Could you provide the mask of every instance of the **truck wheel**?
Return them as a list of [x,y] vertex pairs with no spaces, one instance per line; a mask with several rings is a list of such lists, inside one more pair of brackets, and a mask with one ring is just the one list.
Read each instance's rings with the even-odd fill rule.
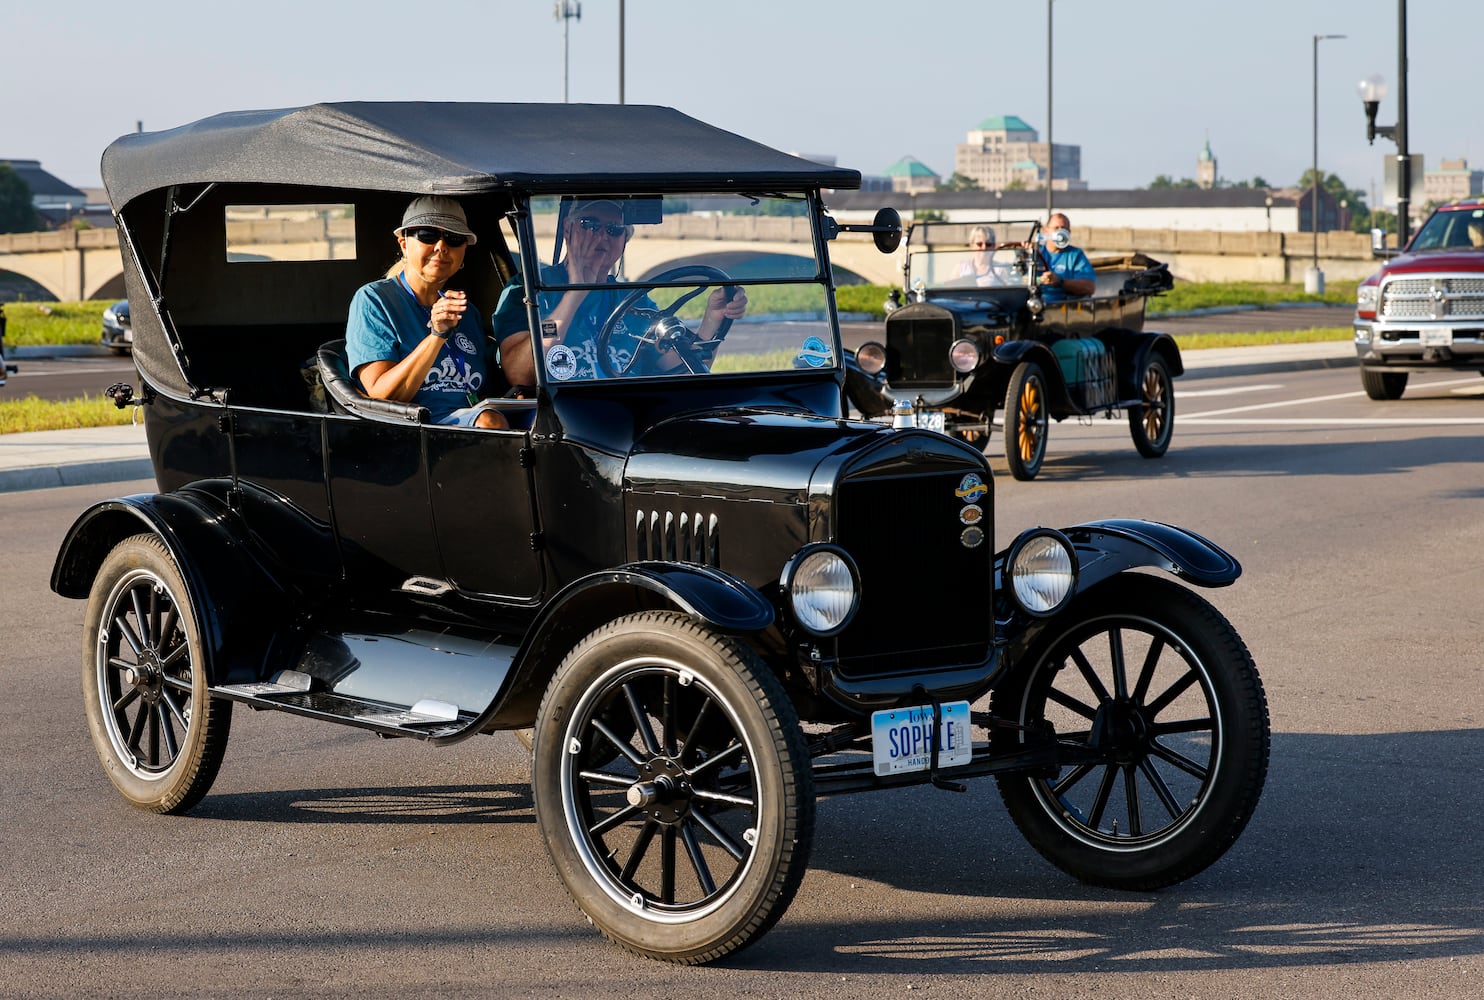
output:
[[188,599],[186,584],[161,541],[151,534],[141,534],[120,541],[106,557],[95,578],[85,612],[82,675],[85,710],[95,748],[112,783],[134,806],[157,813],[184,813],[201,800],[217,775],[227,745],[231,718],[231,701],[209,698],[198,622]]
[[1385,372],[1363,367],[1360,372],[1363,389],[1371,400],[1396,400],[1402,396],[1408,381],[1408,372]]
[[1007,385],[1004,424],[1004,439],[1007,462],[1014,478],[1023,481],[1034,479],[1039,472],[1044,459],[1049,425],[1049,415],[1045,378],[1039,365],[1027,360],[1016,367]]
[[1164,360],[1157,356],[1150,356],[1138,384],[1141,404],[1128,410],[1128,418],[1132,439],[1139,454],[1146,458],[1159,458],[1165,454],[1172,439],[1175,415],[1175,399],[1172,379]]
[[791,902],[807,867],[813,829],[814,801],[808,753],[797,716],[775,675],[743,644],[672,612],[646,612],[619,619],[586,636],[563,660],[545,693],[534,730],[533,793],[537,822],[555,867],[570,896],[605,936],[636,955],[698,965],[737,951],[772,926]]
[[1123,889],[1152,890],[1189,878],[1216,861],[1235,841],[1256,807],[1266,776],[1270,735],[1265,696],[1250,654],[1230,623],[1205,600],[1169,580],[1127,573],[1077,599],[1030,648],[994,695],[995,713],[1027,728],[993,730],[996,751],[1014,750],[1045,736],[1050,723],[1067,762],[1047,773],[1002,776],[997,781],[1008,812],[1030,844],[1053,864],[1086,883]]

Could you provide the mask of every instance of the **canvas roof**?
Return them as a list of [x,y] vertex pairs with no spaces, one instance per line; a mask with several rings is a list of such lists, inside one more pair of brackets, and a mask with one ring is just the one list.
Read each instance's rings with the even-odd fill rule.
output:
[[454,195],[469,195],[513,188],[544,192],[711,191],[740,187],[858,189],[859,171],[822,165],[770,148],[664,107],[637,105],[351,102],[286,109],[229,112],[166,131],[125,135],[109,146],[102,159],[103,179],[116,210],[144,193],[172,186],[218,182],[286,184]]

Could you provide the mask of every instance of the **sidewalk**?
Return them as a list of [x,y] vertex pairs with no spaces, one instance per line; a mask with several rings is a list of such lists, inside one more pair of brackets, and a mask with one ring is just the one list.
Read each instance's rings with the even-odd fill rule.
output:
[[[21,433],[0,435],[0,492],[146,479],[154,477],[142,424],[85,429]],[[1315,343],[1187,351],[1183,356],[1186,379],[1234,376],[1333,367],[1347,367],[1355,365],[1355,351],[1350,342]]]

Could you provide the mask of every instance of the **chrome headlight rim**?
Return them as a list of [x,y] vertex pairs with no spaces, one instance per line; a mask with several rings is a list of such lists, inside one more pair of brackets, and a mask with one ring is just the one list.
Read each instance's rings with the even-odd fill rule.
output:
[[855,356],[858,367],[868,375],[875,375],[884,370],[886,363],[886,350],[883,344],[875,341],[868,341],[857,348]]
[[[861,595],[860,575],[857,566],[845,550],[836,545],[828,543],[813,543],[802,548],[789,559],[780,577],[783,598],[792,620],[802,630],[815,637],[828,638],[840,634],[849,626],[860,607]],[[803,594],[795,592],[795,586],[804,574],[815,571],[821,561],[832,564],[847,576],[850,595],[848,605],[833,624],[822,624],[813,618],[814,612],[802,603]]]
[[948,353],[950,367],[959,374],[968,374],[976,370],[982,362],[982,353],[977,343],[968,338],[960,337],[951,344]]
[[[1015,540],[1008,551],[1004,566],[1004,584],[1017,608],[1034,618],[1042,619],[1051,617],[1063,610],[1076,594],[1079,568],[1074,546],[1063,532],[1051,528],[1037,527],[1021,533]],[[1023,560],[1039,558],[1053,549],[1045,547],[1047,542],[1065,552],[1066,566],[1060,570],[1064,585],[1060,598],[1053,603],[1033,602],[1021,590],[1021,578],[1029,575],[1017,571],[1024,566]],[[1056,572],[1058,567],[1052,567],[1052,572]],[[1043,568],[1040,573],[1049,572]]]

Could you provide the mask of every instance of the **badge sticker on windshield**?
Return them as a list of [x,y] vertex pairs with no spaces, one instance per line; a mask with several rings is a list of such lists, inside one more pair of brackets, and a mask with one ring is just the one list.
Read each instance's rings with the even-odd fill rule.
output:
[[558,331],[557,324],[554,320],[547,320],[542,322],[541,326],[541,330],[543,337],[555,337]]
[[985,534],[983,529],[976,526],[971,526],[965,528],[962,532],[960,538],[961,543],[965,548],[972,549],[979,547],[984,542]]
[[811,368],[820,368],[832,364],[833,360],[832,350],[819,338],[812,336],[805,340],[798,355],[798,359],[802,364]]
[[979,523],[983,517],[983,508],[975,504],[968,504],[960,512],[960,518],[962,524],[969,525],[974,525]]
[[962,478],[955,492],[956,496],[966,504],[975,504],[987,494],[988,487],[978,474],[969,473]]
[[577,372],[577,359],[575,353],[567,345],[558,344],[549,349],[546,355],[546,364],[548,373],[553,380],[562,381],[570,380]]

